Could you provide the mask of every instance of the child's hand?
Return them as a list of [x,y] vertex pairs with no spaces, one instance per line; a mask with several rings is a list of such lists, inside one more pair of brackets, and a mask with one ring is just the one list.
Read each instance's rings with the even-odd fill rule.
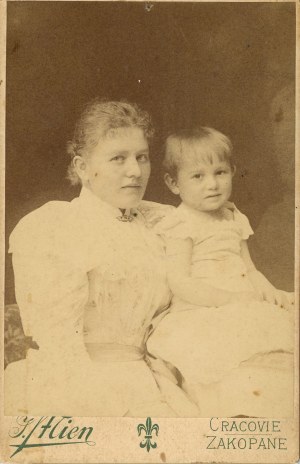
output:
[[250,274],[251,282],[264,301],[266,301],[271,304],[276,305],[280,308],[287,310],[291,310],[294,304],[294,294],[282,291],[277,289],[260,273],[261,272],[256,271],[251,273]]
[[292,310],[294,306],[295,302],[295,297],[293,292],[287,292],[280,290],[275,290],[275,292],[276,304],[283,309],[288,310]]
[[260,296],[263,301],[266,301],[271,304],[277,305],[277,304],[281,305],[283,296],[279,293],[281,292],[275,288],[260,272],[256,270],[249,272],[249,277],[251,281],[253,286]]

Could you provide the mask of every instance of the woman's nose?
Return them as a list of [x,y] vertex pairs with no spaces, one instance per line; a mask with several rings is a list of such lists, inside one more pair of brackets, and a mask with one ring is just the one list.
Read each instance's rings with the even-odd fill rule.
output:
[[132,158],[134,159],[128,159],[126,165],[126,175],[129,177],[140,177],[141,173],[141,169],[139,164],[136,158]]

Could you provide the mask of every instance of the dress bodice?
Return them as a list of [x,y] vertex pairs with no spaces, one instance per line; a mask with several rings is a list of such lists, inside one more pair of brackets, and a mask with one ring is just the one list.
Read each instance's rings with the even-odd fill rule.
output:
[[141,345],[147,328],[154,314],[168,304],[170,297],[166,282],[162,247],[159,240],[147,226],[145,211],[150,203],[145,202],[135,211],[132,222],[123,222],[116,219],[121,216],[121,211],[102,202],[87,189],[83,189],[80,196],[71,202],[50,202],[22,219],[13,232],[10,239],[10,250],[13,254],[17,301],[19,305],[25,333],[33,337],[43,351],[49,355],[61,354],[62,350],[78,355],[84,351],[83,336],[83,317],[85,308],[95,308],[97,317],[93,322],[93,329],[89,339],[102,343],[115,343]]
[[146,229],[142,221],[136,220],[131,222],[114,223],[107,231],[110,235],[102,242],[106,244],[106,250],[99,251],[99,265],[95,266],[88,274],[89,282],[89,302],[86,309],[86,316],[85,320],[88,331],[86,338],[89,342],[105,343],[114,343],[127,345],[142,346],[147,328],[156,312],[168,305],[170,297],[166,282],[166,272],[162,246],[158,239],[150,230]]

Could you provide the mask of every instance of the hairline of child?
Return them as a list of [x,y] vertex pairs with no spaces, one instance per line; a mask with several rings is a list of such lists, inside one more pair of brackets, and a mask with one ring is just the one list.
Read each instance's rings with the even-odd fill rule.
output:
[[[154,134],[154,130],[149,112],[143,110],[136,104],[130,103],[126,100],[112,101],[96,98],[87,104],[78,121],[75,127],[73,138],[67,145],[67,152],[71,158],[67,173],[67,177],[72,185],[82,184],[73,162],[76,156],[87,158],[94,147],[98,144],[100,140],[106,138],[109,134],[113,135],[116,130],[123,128],[138,128],[142,130],[148,143],[150,143]],[[212,162],[212,157],[216,155],[223,161],[228,161],[233,171],[235,167],[232,160],[232,145],[230,139],[221,132],[209,127],[203,126],[197,126],[190,129],[181,130],[169,135],[165,143],[165,154],[163,162],[163,166],[165,170],[173,179],[177,178],[178,170],[186,159],[191,155],[191,145],[197,145],[197,157],[201,154],[206,161]],[[196,153],[194,149],[193,153],[194,157]],[[204,150],[200,151],[201,145]],[[202,146],[206,143],[206,147]]]
[[168,136],[165,143],[163,166],[166,173],[170,175],[171,179],[177,180],[178,171],[182,166],[184,162],[188,159],[197,157],[197,161],[202,158],[205,162],[213,163],[213,156],[217,156],[222,161],[227,161],[234,172],[235,166],[232,157],[232,144],[229,138],[219,131],[210,127],[202,126],[197,126],[189,129],[180,130]]

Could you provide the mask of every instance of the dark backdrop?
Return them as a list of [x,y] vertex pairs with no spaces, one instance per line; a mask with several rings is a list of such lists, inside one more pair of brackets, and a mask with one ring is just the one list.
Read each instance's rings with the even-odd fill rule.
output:
[[[71,136],[74,123],[84,104],[97,95],[115,99],[124,98],[140,104],[152,114],[158,132],[152,151],[152,175],[145,199],[174,204],[178,200],[169,193],[163,183],[161,165],[161,147],[166,134],[176,127],[198,123],[215,127],[231,137],[233,142],[238,170],[234,187],[234,200],[240,209],[249,216],[252,226],[256,229],[266,209],[280,201],[285,189],[272,148],[273,142],[269,113],[272,99],[282,87],[293,82],[295,63],[295,3],[185,3],[103,2],[8,2],[7,31],[6,175],[6,238],[23,215],[52,199],[71,200],[79,190],[70,186],[65,178],[68,161],[65,151],[66,142]],[[6,301],[11,302],[14,298],[11,264],[9,257],[6,262]]]

